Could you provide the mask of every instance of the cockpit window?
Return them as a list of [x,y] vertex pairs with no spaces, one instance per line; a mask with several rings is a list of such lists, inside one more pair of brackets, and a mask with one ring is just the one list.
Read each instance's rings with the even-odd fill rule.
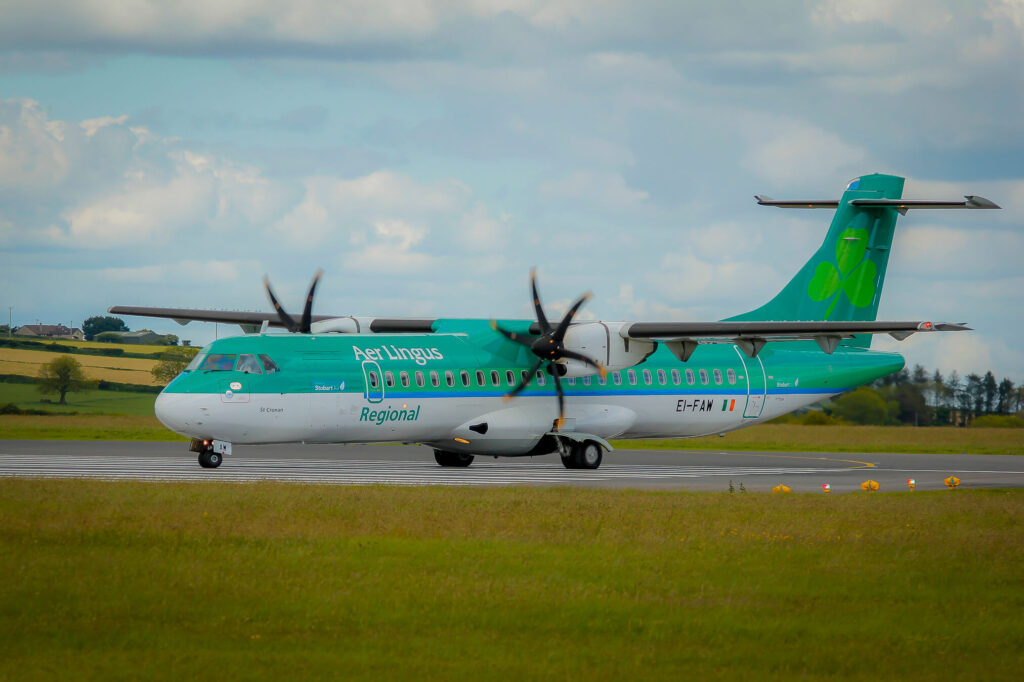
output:
[[237,355],[231,354],[208,354],[200,366],[200,370],[205,371],[229,371],[233,369]]
[[195,355],[182,372],[190,372],[195,370],[206,357],[204,353],[200,352]]
[[257,373],[262,374],[263,371],[255,356],[251,354],[243,354],[239,356],[238,362],[236,367],[236,371],[247,373]]
[[259,357],[263,364],[264,369],[267,374],[272,373],[279,372],[280,368],[278,366],[268,355],[264,354],[260,354]]

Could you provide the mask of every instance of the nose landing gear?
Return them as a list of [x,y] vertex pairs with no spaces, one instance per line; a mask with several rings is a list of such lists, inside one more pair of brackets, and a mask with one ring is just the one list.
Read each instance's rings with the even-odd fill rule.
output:
[[230,444],[225,442],[213,440],[193,439],[190,446],[190,450],[198,453],[198,463],[203,468],[216,468],[220,466],[223,460],[223,454],[230,454]]
[[222,461],[222,456],[211,448],[199,452],[198,461],[201,467],[206,468],[215,468],[219,467]]

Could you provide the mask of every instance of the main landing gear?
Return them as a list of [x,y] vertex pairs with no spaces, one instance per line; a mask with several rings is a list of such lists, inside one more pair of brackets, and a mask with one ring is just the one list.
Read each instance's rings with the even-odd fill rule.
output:
[[434,454],[436,462],[441,466],[446,467],[468,467],[474,460],[474,455],[445,451],[439,449],[435,449]]
[[601,464],[603,457],[603,447],[595,441],[583,441],[564,444],[560,449],[560,455],[563,465],[568,469],[597,469]]

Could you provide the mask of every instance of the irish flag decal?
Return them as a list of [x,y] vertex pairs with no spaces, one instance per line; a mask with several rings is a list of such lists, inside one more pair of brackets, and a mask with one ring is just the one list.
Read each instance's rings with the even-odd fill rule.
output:
[[733,411],[735,407],[735,399],[724,399],[723,404],[722,411]]

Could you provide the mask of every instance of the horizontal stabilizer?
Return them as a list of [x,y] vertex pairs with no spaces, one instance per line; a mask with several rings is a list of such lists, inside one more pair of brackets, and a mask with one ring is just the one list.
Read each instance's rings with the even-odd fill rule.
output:
[[[852,199],[847,204],[859,208],[893,208],[903,214],[912,209],[1000,209],[1001,207],[990,200],[979,196],[969,195],[962,201],[944,201],[889,199]],[[755,195],[758,204],[783,208],[837,208],[840,200],[775,200],[764,195]]]

